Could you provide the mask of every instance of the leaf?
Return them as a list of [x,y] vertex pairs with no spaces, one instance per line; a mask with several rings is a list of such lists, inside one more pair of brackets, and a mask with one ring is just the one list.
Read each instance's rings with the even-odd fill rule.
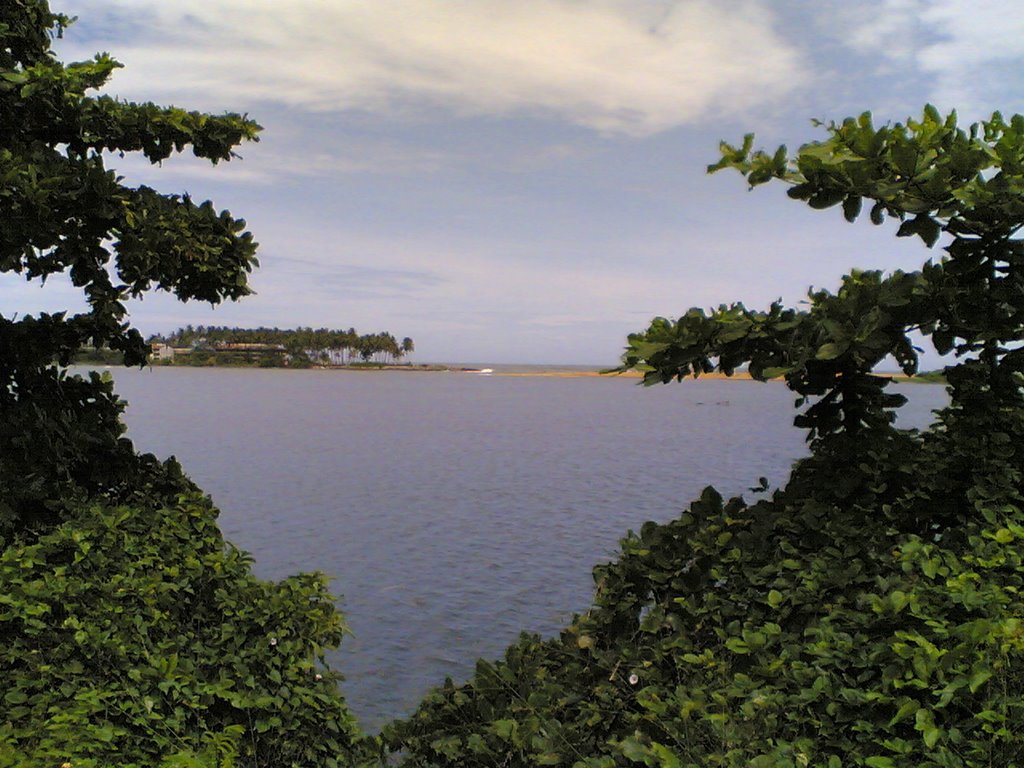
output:
[[648,759],[651,754],[650,749],[634,738],[626,738],[619,746],[624,757],[632,762],[641,762],[646,764],[650,764]]
[[511,719],[503,719],[492,722],[491,727],[497,736],[504,741],[511,741],[518,730],[518,722]]
[[1008,528],[999,528],[993,536],[995,541],[1002,544],[1006,544],[1014,541],[1016,537]]
[[780,145],[773,156],[772,163],[776,174],[780,176],[784,175],[786,171],[788,159],[788,151],[786,145]]
[[818,210],[829,208],[843,201],[847,196],[845,190],[839,189],[822,189],[812,195],[808,201],[808,205],[812,208]]
[[745,655],[750,653],[750,648],[746,642],[738,638],[729,638],[725,643],[726,648],[740,655]]
[[975,693],[986,682],[992,677],[992,671],[988,670],[980,670],[971,676],[968,686],[971,693]]
[[954,339],[954,335],[952,331],[942,329],[938,329],[932,333],[932,340],[937,352],[941,355],[947,354],[953,349]]
[[845,353],[849,346],[848,342],[844,343],[827,343],[820,346],[817,351],[815,357],[819,360],[829,360],[837,358]]
[[913,715],[920,709],[920,705],[915,700],[906,700],[899,708],[893,717],[889,722],[890,726],[894,725]]
[[637,355],[640,359],[647,360],[668,348],[669,343],[659,342],[636,341],[631,344],[631,351]]
[[925,214],[921,214],[915,218],[915,221],[919,220],[917,231],[918,234],[928,247],[933,247],[938,240],[941,233],[941,228],[938,222]]
[[682,765],[678,757],[669,748],[662,744],[654,742],[651,747],[653,753],[658,760],[657,768],[681,768]]
[[843,211],[845,219],[852,224],[855,221],[861,212],[862,200],[861,196],[849,195],[843,202]]
[[902,222],[896,233],[898,237],[907,237],[916,235],[920,237],[928,247],[932,247],[937,241],[941,233],[941,226],[926,213],[922,213]]

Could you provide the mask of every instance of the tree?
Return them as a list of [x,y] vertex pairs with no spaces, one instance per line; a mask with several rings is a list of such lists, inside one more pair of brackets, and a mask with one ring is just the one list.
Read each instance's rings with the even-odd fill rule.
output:
[[921,120],[874,129],[870,114],[827,126],[830,140],[804,147],[792,162],[782,146],[775,153],[751,152],[753,136],[748,135],[739,149],[723,143],[723,159],[708,169],[736,168],[753,187],[777,178],[791,185],[788,195],[818,209],[840,205],[848,222],[858,219],[865,201],[871,202],[870,219],[877,225],[892,217],[899,221],[898,237],[918,237],[930,248],[945,234],[947,258],[911,274],[856,271],[844,278],[839,293],[811,292],[809,312],[789,310],[776,303],[766,312],[751,312],[740,304],[724,306],[709,315],[694,309],[675,322],[657,318],[646,332],[631,336],[624,367],[643,367],[647,384],[719,369],[728,374],[744,363],[756,379],[784,376],[789,386],[804,398],[821,396],[798,421],[817,439],[843,432],[849,437],[892,424],[890,409],[902,404],[903,398],[881,395],[889,380],[871,372],[888,355],[894,356],[907,374],[916,373],[918,358],[908,333],[915,330],[931,337],[937,351],[971,359],[952,369],[954,402],[985,392],[985,399],[1013,406],[1020,404],[1019,377],[1024,368],[1024,353],[1015,346],[1024,336],[1024,278],[1020,263],[1024,247],[1014,236],[1024,222],[1021,156],[1024,149],[1024,117],[1016,116],[1008,123],[999,115],[966,131],[958,128],[955,112],[945,119],[930,105]]
[[256,139],[260,126],[241,114],[212,115],[95,95],[119,65],[107,55],[64,65],[51,52],[51,35],[61,35],[70,22],[42,0],[12,0],[0,9],[0,271],[39,281],[64,272],[84,294],[89,310],[73,316],[64,311],[0,320],[0,644],[0,761],[4,764],[156,764],[173,753],[186,761],[214,742],[217,761],[234,751],[245,764],[334,764],[356,741],[355,723],[318,656],[339,642],[344,627],[320,575],[304,575],[275,584],[254,579],[248,558],[224,542],[216,526],[217,511],[174,463],[135,453],[120,421],[122,408],[108,380],[69,375],[65,367],[82,344],[119,350],[129,365],[145,364],[148,348],[126,319],[125,300],[155,289],[214,303],[246,296],[256,245],[242,221],[208,203],[127,185],[105,166],[110,153],[138,152],[155,164],[185,150],[215,163],[231,159],[238,143]]
[[[48,3],[25,0],[4,5],[0,36],[0,213],[5,223],[0,238],[0,271],[39,281],[64,272],[85,295],[89,310],[71,317],[64,311],[19,318],[0,318],[0,476],[18,482],[1,481],[0,533],[45,513],[54,482],[84,483],[95,490],[112,487],[130,459],[120,450],[116,400],[107,384],[67,376],[58,365],[67,365],[80,345],[108,346],[123,353],[127,364],[144,364],[148,352],[141,335],[127,324],[124,300],[154,289],[172,292],[183,300],[198,299],[215,303],[248,295],[247,274],[255,264],[255,243],[241,220],[184,196],[160,194],[146,186],[129,187],[105,167],[105,152],[140,152],[155,164],[185,149],[214,162],[230,159],[238,142],[255,139],[260,126],[243,116],[228,113],[222,117],[86,94],[102,85],[119,65],[107,55],[66,66],[55,60],[50,49],[50,33],[61,34],[70,20],[49,10]],[[96,440],[119,455],[112,467],[97,463]],[[21,438],[30,432],[39,436],[30,447]]]
[[[796,463],[786,486],[770,493],[764,480],[751,490],[759,500],[724,499],[711,487],[676,521],[647,524],[623,540],[620,557],[594,570],[597,591],[592,607],[552,640],[525,635],[497,663],[480,662],[472,681],[430,693],[410,720],[392,725],[385,736],[409,766],[524,764],[681,766],[871,768],[1022,765],[1024,737],[1017,726],[1024,713],[1024,328],[1024,117],[994,118],[964,130],[929,106],[921,119],[875,129],[868,114],[825,126],[828,136],[789,157],[786,149],[753,152],[752,135],[738,148],[722,144],[722,160],[708,169],[735,168],[754,186],[776,179],[788,183],[790,196],[818,209],[836,206],[853,222],[868,201],[871,221],[898,220],[897,236],[944,244],[945,256],[912,273],[851,272],[836,293],[813,291],[807,311],[775,305],[761,312],[736,304],[654,321],[648,329],[630,337],[622,368],[642,370],[647,385],[746,366],[756,380],[781,377],[798,396],[798,424],[809,430],[811,456]],[[892,413],[904,401],[873,368],[890,353],[912,374],[919,360],[909,333],[916,330],[957,361],[946,369],[951,402],[927,432],[898,430]]]

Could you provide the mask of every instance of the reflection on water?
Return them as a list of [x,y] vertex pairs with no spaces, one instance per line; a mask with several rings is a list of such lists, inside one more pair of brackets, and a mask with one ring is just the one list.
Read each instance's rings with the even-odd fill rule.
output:
[[[194,480],[212,496],[222,511],[221,525],[229,540],[254,554],[259,575],[275,579],[303,569],[330,573],[353,633],[333,662],[348,677],[343,688],[364,727],[372,729],[395,716],[407,714],[430,686],[469,675],[476,657],[495,657],[524,630],[551,634],[590,603],[592,565],[614,556],[620,536],[650,519],[669,520],[711,483],[725,495],[742,493],[763,474],[775,485],[784,480],[792,460],[804,453],[803,434],[791,426],[793,397],[782,385],[735,381],[698,381],[647,390],[624,378],[506,378],[464,374],[161,368],[115,371],[119,393],[131,403],[126,418],[138,448],[163,456],[176,455]],[[941,386],[903,386],[910,398],[905,423],[923,426],[946,398]]]

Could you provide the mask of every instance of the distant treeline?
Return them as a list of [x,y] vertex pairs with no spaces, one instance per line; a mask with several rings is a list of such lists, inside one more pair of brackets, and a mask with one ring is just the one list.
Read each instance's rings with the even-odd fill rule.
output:
[[908,380],[919,383],[932,383],[945,384],[947,381],[944,368],[943,369],[919,372]]
[[171,357],[175,364],[209,365],[226,364],[287,365],[293,367],[303,367],[315,364],[332,365],[393,364],[409,356],[416,349],[413,340],[407,336],[400,341],[389,332],[360,334],[353,328],[345,330],[303,328],[293,329],[267,328],[237,328],[217,326],[194,326],[189,325],[168,335],[156,335],[150,338],[151,344],[169,346],[171,353],[153,354],[157,358]]
[[90,346],[80,348],[74,360],[76,364],[99,365],[117,365],[119,366],[123,364],[123,355],[121,352],[112,350],[108,348],[95,348]]

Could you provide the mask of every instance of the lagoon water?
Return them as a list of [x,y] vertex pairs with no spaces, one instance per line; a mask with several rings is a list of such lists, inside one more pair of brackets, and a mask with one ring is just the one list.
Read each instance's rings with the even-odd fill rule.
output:
[[[230,541],[254,554],[259,576],[276,579],[298,571],[319,570],[329,574],[353,634],[330,661],[346,675],[343,690],[365,729],[373,730],[392,718],[409,714],[423,694],[449,676],[465,680],[478,657],[496,658],[523,630],[551,634],[590,603],[592,565],[613,558],[621,535],[648,520],[669,521],[710,483],[726,495],[742,493],[765,475],[774,486],[785,481],[791,461],[805,453],[802,432],[792,427],[792,395],[781,384],[710,380],[643,389],[633,379],[481,376],[461,373],[356,372],[237,369],[159,368],[114,371],[118,393],[130,403],[125,419],[137,448],[165,457],[174,455],[221,509],[221,526]],[[910,399],[900,423],[923,427],[946,399],[942,386],[902,386]]]

